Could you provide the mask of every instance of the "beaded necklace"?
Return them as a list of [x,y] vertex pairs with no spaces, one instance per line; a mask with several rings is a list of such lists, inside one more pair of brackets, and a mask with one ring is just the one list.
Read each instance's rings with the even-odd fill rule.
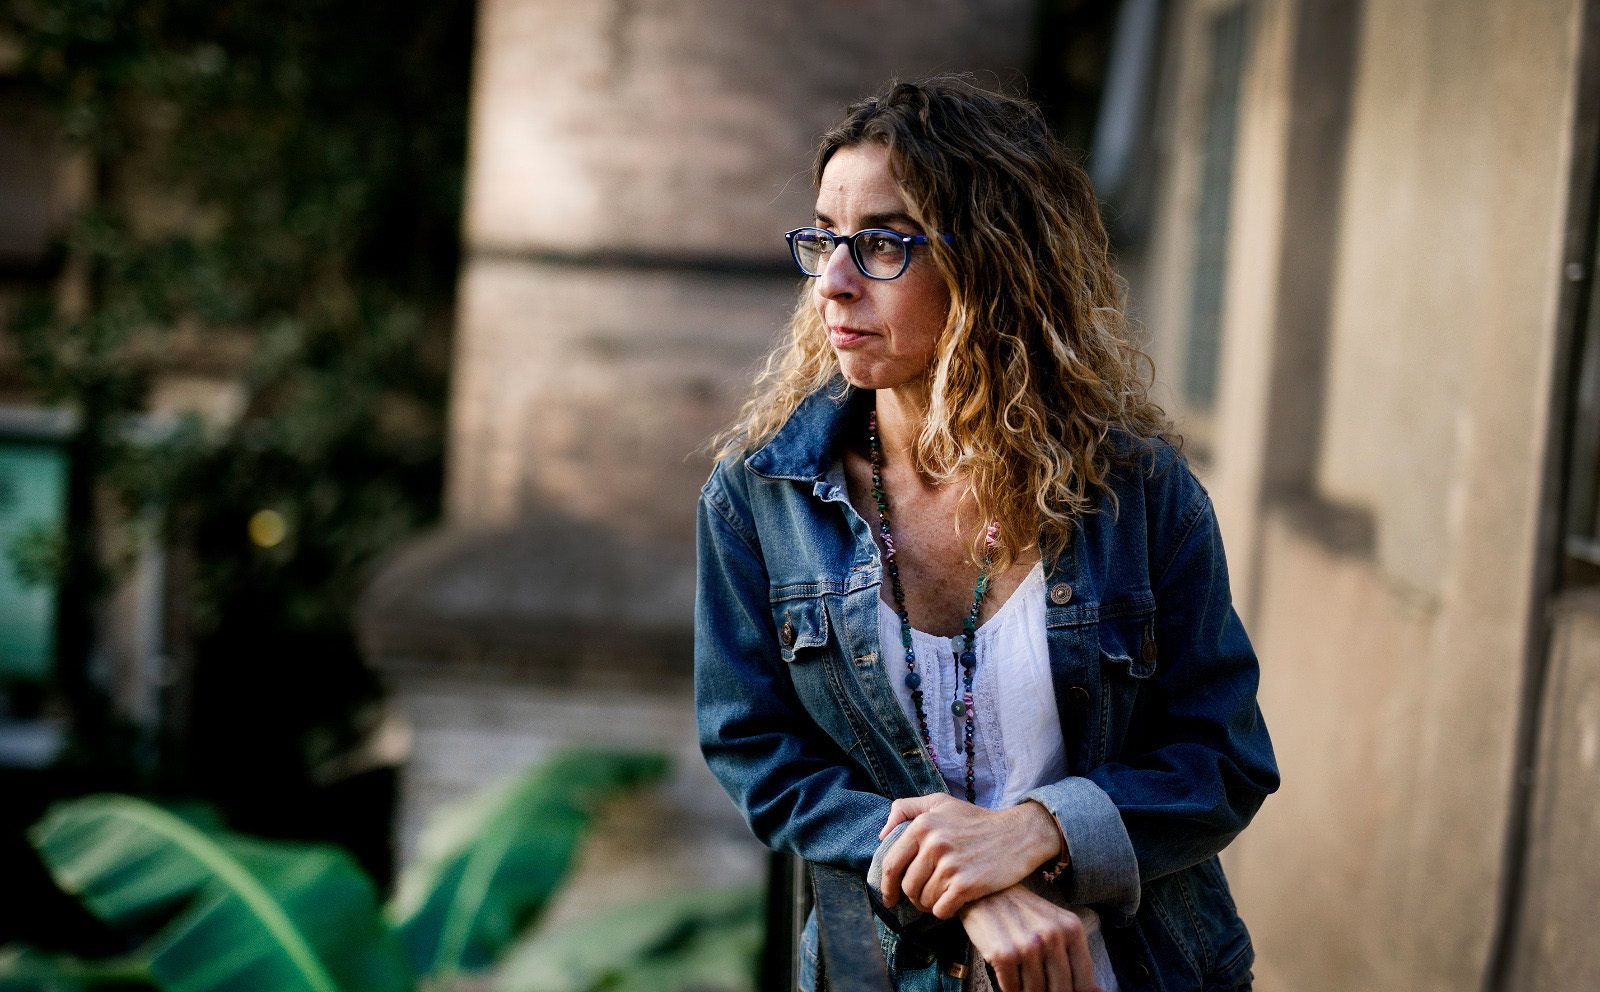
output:
[[[904,678],[915,708],[919,731],[931,757],[937,766],[937,756],[928,727],[920,676],[916,671],[912,631],[896,560],[896,551],[891,531],[889,507],[881,476],[882,458],[875,410],[869,414],[869,444],[872,478],[872,493],[880,516],[879,531],[896,611],[900,620],[907,673]],[[974,674],[977,662],[975,633],[982,602],[987,592],[990,568],[999,527],[998,522],[991,522],[985,534],[985,555],[975,587],[972,605],[963,623],[963,633],[950,639],[959,667],[959,695],[953,699],[950,708],[954,716],[964,719],[964,737],[957,742],[957,752],[966,756],[966,799],[976,803],[974,738],[975,734],[973,687]]]

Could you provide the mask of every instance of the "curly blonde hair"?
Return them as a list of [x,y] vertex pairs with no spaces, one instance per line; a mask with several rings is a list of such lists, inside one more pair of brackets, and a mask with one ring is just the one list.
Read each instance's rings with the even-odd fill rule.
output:
[[[1089,179],[1053,134],[1034,103],[985,90],[957,77],[892,84],[884,94],[850,106],[844,120],[821,138],[812,173],[816,185],[835,151],[872,141],[887,146],[895,183],[922,230],[950,235],[930,240],[931,256],[950,290],[951,304],[930,371],[928,416],[912,446],[916,469],[939,482],[965,477],[980,520],[1000,521],[995,567],[1006,567],[1036,539],[1047,562],[1067,547],[1075,517],[1091,508],[1096,487],[1110,496],[1109,474],[1138,447],[1126,441],[1150,441],[1172,429],[1169,419],[1148,395],[1154,366],[1135,342],[1123,308],[1124,284],[1113,267],[1108,240]],[[807,286],[789,322],[787,339],[769,356],[736,423],[712,442],[718,458],[751,451],[774,435],[805,397],[834,381],[840,368]],[[971,540],[974,562],[981,556],[982,528]]]

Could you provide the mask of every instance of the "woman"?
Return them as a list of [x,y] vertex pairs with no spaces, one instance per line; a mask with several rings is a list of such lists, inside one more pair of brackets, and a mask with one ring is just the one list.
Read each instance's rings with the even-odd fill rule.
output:
[[[1215,857],[1277,785],[1277,771],[1255,698],[1257,663],[1230,601],[1221,543],[1208,496],[1161,434],[1168,424],[1150,400],[1120,307],[1105,235],[1087,178],[1057,144],[1035,106],[953,80],[901,85],[858,105],[820,142],[815,221],[785,236],[808,284],[789,329],[723,446],[700,501],[695,684],[701,744],[708,763],[765,844],[866,873],[881,899],[880,934],[898,989],[982,988],[992,975],[1001,991],[1248,989],[1253,953]],[[817,982],[809,927],[802,986]]]

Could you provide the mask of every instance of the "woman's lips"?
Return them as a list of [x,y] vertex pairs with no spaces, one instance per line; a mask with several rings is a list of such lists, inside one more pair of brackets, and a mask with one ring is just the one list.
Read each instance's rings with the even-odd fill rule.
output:
[[829,338],[835,348],[848,348],[863,341],[871,335],[866,332],[846,326],[829,326]]

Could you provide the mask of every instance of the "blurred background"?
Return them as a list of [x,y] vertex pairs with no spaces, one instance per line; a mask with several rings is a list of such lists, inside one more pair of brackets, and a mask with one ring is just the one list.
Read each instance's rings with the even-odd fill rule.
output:
[[[530,768],[547,771],[530,789],[615,780],[621,798],[573,800],[587,833],[536,900],[508,901],[499,942],[412,977],[495,989],[753,988],[767,860],[697,758],[690,691],[694,497],[709,468],[702,444],[731,418],[798,291],[780,233],[810,216],[810,148],[846,105],[893,78],[953,71],[1038,99],[1092,172],[1167,407],[1222,518],[1236,601],[1262,658],[1262,698],[1285,783],[1223,859],[1258,947],[1258,989],[1600,989],[1592,916],[1600,900],[1600,378],[1595,252],[1600,214],[1600,0],[996,0],[835,3],[277,0],[7,0],[0,25],[0,948],[0,988],[146,987],[171,973],[140,962],[173,908],[110,921],[61,827],[28,831],[54,804],[101,792],[138,796],[213,837],[336,846],[372,908],[419,871],[429,894],[456,885],[425,824]],[[667,772],[560,764],[574,744],[669,758]],[[427,914],[397,894],[387,911],[410,942]],[[327,988],[394,988],[343,963]],[[99,809],[130,852],[129,823]],[[627,956],[596,960],[582,935]]]

